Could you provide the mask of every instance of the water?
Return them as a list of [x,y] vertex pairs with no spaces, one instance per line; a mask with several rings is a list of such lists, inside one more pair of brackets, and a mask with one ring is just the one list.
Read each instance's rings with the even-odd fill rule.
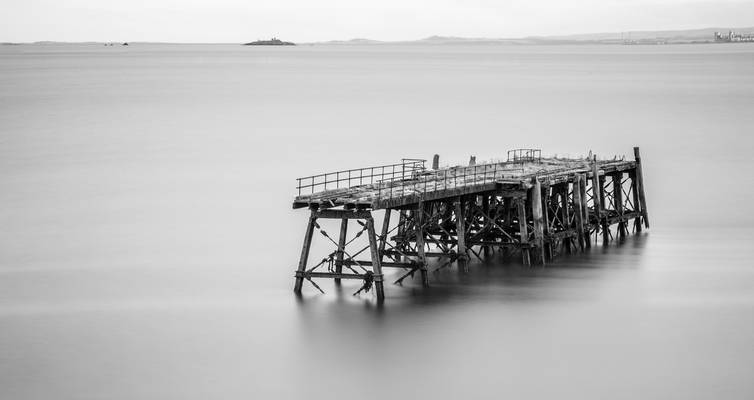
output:
[[[0,57],[0,398],[24,399],[415,398],[752,398],[754,323],[753,217],[750,213],[754,112],[753,45],[619,46],[409,46],[257,48],[217,45],[137,45],[126,48],[97,46],[2,46]],[[560,259],[544,270],[493,261],[473,264],[467,276],[449,267],[433,276],[430,290],[408,280],[404,286],[387,285],[387,307],[377,310],[372,295],[352,297],[358,283],[348,282],[340,293],[326,282],[321,296],[308,285],[300,302],[291,291],[306,218],[305,212],[290,210],[295,176],[440,154],[442,163],[462,163],[473,153],[480,161],[502,156],[511,147],[541,147],[548,154],[630,154],[633,145],[641,145],[652,230],[618,245]],[[312,259],[320,259],[326,248],[318,244]]]

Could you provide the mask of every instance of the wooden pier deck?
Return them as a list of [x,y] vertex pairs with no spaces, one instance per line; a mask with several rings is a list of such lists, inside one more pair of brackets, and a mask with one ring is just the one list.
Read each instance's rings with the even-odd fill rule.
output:
[[[520,251],[523,264],[529,265],[534,260],[542,265],[560,253],[587,249],[601,237],[604,246],[615,238],[624,238],[632,221],[634,232],[649,227],[639,149],[634,147],[634,160],[585,158],[543,158],[537,149],[510,150],[506,161],[439,168],[436,155],[432,168],[426,168],[425,160],[405,159],[400,163],[321,174],[297,179],[298,194],[293,201],[293,209],[307,208],[311,211],[296,277],[295,292],[300,293],[305,279],[321,290],[313,278],[333,278],[338,285],[341,279],[359,279],[365,281],[360,291],[369,291],[374,285],[378,302],[384,301],[383,268],[402,268],[405,272],[396,283],[419,271],[424,284],[428,285],[428,257],[437,257],[444,260],[439,269],[456,261],[461,269],[470,256],[482,258],[496,249]],[[319,230],[336,248],[318,265],[308,266],[308,256],[314,230]],[[354,240],[347,240],[348,224],[353,219],[361,228],[356,237],[366,232],[370,243],[358,251],[350,252],[345,248]],[[337,242],[321,229],[318,219],[336,219],[342,222]],[[380,233],[376,234],[372,214],[373,210],[385,210]],[[367,260],[356,260],[366,249],[371,257]],[[392,213],[398,213],[398,221],[391,227]]]

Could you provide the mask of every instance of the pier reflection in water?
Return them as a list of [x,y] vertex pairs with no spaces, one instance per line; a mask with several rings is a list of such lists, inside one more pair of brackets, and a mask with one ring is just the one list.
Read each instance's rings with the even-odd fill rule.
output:
[[[299,372],[317,371],[317,377],[305,373],[305,382],[319,398],[327,398],[328,384],[338,381],[340,390],[368,391],[374,394],[431,395],[437,398],[469,397],[495,393],[519,398],[529,396],[572,398],[588,397],[635,398],[636,393],[652,393],[651,399],[678,395],[685,398],[702,398],[717,393],[714,382],[743,378],[745,372],[731,367],[749,365],[753,351],[736,352],[746,346],[742,332],[754,333],[754,323],[744,315],[754,306],[754,295],[747,288],[753,273],[747,264],[754,252],[745,245],[751,234],[717,245],[712,253],[700,250],[701,241],[694,231],[665,231],[657,229],[651,233],[628,237],[623,243],[561,258],[545,268],[527,268],[519,264],[471,263],[468,274],[449,268],[434,276],[431,288],[422,288],[419,282],[399,288],[391,286],[385,302],[390,305],[379,310],[373,301],[352,297],[348,286],[335,296],[308,296],[298,301],[298,333],[306,344],[300,348],[303,360],[308,360]],[[364,379],[379,383],[366,389]]]

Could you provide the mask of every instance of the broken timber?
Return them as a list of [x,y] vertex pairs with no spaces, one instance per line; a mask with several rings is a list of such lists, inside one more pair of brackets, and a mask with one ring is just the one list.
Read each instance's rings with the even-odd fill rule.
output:
[[[384,268],[399,268],[404,273],[394,282],[398,284],[418,272],[423,285],[429,285],[428,258],[439,258],[435,271],[457,261],[462,270],[471,256],[481,259],[496,249],[520,254],[524,265],[541,264],[563,252],[583,251],[598,241],[601,232],[603,245],[607,245],[613,238],[622,239],[628,234],[631,222],[636,233],[649,226],[639,147],[634,147],[634,160],[617,159],[598,160],[596,156],[582,159],[543,158],[539,149],[510,150],[506,162],[439,168],[439,157],[435,156],[432,169],[425,169],[425,160],[405,159],[399,164],[348,170],[299,178],[293,208],[309,208],[310,214],[295,280],[294,292],[301,293],[304,280],[311,282],[316,289],[323,291],[312,279],[331,278],[339,286],[342,279],[363,280],[363,285],[355,294],[374,289],[378,302],[384,301]],[[319,232],[336,249],[317,264],[309,266],[309,254],[315,232]],[[331,237],[318,222],[335,219],[340,222],[339,236]],[[378,237],[372,213],[376,210],[385,210]],[[361,234],[366,234],[367,245],[355,250],[347,250]],[[358,225],[355,235],[349,239],[349,224]],[[397,221],[391,226],[392,212],[398,212]]]

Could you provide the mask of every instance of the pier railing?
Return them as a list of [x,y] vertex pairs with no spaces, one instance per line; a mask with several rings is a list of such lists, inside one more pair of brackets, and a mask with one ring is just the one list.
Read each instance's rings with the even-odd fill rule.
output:
[[541,149],[515,149],[507,151],[508,162],[514,162],[541,161],[542,158],[541,153]]
[[396,164],[384,165],[338,171],[297,178],[297,185],[298,195],[307,194],[311,194],[322,191],[336,189],[343,189],[370,184],[380,183],[385,181],[394,182],[411,179],[415,179],[419,173],[425,171],[425,164],[426,160],[418,159],[402,159],[402,163]]

